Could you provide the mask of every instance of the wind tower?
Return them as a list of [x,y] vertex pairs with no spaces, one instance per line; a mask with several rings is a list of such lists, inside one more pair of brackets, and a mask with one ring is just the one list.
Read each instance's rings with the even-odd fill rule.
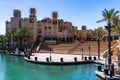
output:
[[36,13],[36,9],[34,8],[30,8],[30,12],[29,19],[30,27],[33,31],[34,38],[33,39],[35,42],[37,38],[37,22]]
[[58,31],[58,12],[54,11],[53,13],[52,11],[52,19],[53,19],[52,23],[54,30],[53,28],[54,36],[52,37],[56,38],[57,41],[57,39],[58,33],[57,35]]

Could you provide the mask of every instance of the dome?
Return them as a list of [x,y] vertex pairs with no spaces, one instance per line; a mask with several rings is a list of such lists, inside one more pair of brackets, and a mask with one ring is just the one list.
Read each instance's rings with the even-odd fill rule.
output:
[[42,18],[44,19],[40,19],[43,20],[51,20],[51,18],[47,17]]

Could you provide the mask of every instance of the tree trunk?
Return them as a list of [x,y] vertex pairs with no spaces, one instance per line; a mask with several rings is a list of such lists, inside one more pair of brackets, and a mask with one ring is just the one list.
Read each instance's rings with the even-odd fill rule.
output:
[[110,70],[111,58],[111,23],[109,19],[108,24],[108,67]]
[[100,39],[98,39],[98,59],[100,59]]
[[18,47],[20,51],[22,47],[22,38],[19,37],[18,42]]
[[10,49],[10,40],[9,38],[7,42],[8,46],[8,50],[7,48],[8,52]]
[[2,51],[3,49],[3,39],[2,41]]
[[14,35],[13,37],[13,50],[15,50],[15,46],[14,39]]
[[119,36],[119,52],[120,50],[120,34]]
[[118,59],[118,66],[120,69],[120,34],[119,37],[119,50],[117,55]]
[[15,51],[14,39],[14,35],[12,38],[12,52],[15,53],[14,51]]
[[118,67],[120,70],[120,53],[118,53]]
[[9,50],[11,53],[11,36],[9,39]]

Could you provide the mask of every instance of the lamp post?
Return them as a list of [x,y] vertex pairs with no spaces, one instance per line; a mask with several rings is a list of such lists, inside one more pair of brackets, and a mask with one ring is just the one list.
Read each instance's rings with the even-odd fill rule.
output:
[[83,48],[81,49],[82,53],[82,61],[83,59]]
[[51,60],[52,56],[51,58],[51,53],[52,49],[50,47],[50,62]]
[[107,68],[107,63],[106,59],[107,55],[105,58],[105,68]]
[[89,44],[88,48],[89,52],[89,56],[90,58],[90,53],[91,49]]

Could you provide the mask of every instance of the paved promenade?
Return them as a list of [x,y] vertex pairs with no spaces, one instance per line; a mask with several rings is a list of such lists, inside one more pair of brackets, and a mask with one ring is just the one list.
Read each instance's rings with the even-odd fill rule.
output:
[[[80,61],[82,60],[82,56],[81,55],[77,55],[65,54],[56,54],[52,53],[51,56],[51,61],[54,62],[60,62],[60,58],[63,58],[64,62],[70,62],[74,61],[75,56],[79,62]],[[37,57],[37,60],[40,61],[45,61],[46,63],[46,58],[49,58],[50,60],[50,53],[33,53],[32,57],[31,55],[30,58],[31,60],[35,60],[35,57]]]
[[32,55],[30,56],[25,57],[25,60],[32,63],[40,64],[44,64],[59,65],[71,65],[72,63],[72,65],[76,64],[91,63],[95,63],[96,59],[96,56],[93,57],[92,55],[90,59],[89,57],[84,55],[83,59],[82,61],[82,56],[80,55],[66,54],[59,54],[51,53],[53,54],[47,53],[32,53]]

